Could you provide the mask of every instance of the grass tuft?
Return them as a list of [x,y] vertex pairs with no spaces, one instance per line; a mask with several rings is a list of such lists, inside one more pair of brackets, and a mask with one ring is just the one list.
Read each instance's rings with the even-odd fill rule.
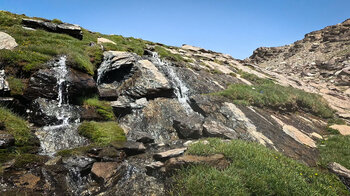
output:
[[177,62],[185,62],[185,60],[182,56],[178,54],[174,54],[169,51],[163,47],[161,46],[155,46],[155,50],[159,55],[162,59],[163,58]]
[[104,122],[97,122],[93,121],[87,122],[86,121],[82,123],[78,129],[79,133],[83,136],[88,138],[93,142],[100,145],[106,145],[111,143],[112,142],[125,141],[126,139],[125,134],[122,128],[119,127],[118,123],[112,121]]
[[173,178],[173,185],[170,194],[173,195],[349,195],[345,186],[338,180],[336,176],[307,166],[289,158],[278,152],[269,149],[257,143],[235,140],[228,142],[223,142],[218,139],[209,139],[209,144],[198,143],[190,146],[187,152],[189,154],[205,156],[218,153],[224,154],[231,162],[230,166],[224,170],[219,170],[206,165],[193,166],[179,171]]
[[83,105],[87,107],[92,107],[96,109],[97,113],[101,115],[104,119],[105,120],[114,120],[115,118],[113,111],[113,109],[109,102],[105,101],[103,101],[99,100],[97,96],[95,97],[86,99],[83,101]]

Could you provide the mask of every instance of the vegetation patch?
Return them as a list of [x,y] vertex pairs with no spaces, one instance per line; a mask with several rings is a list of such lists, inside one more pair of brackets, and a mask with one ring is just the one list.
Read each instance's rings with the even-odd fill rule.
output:
[[32,135],[27,122],[7,109],[3,107],[0,107],[0,123],[4,125],[6,131],[13,135],[15,139],[15,144],[16,146],[20,146],[31,145]]
[[115,118],[113,111],[113,109],[109,102],[105,101],[103,101],[99,100],[97,96],[95,97],[86,99],[85,101],[84,99],[83,105],[87,107],[92,107],[96,109],[97,113],[101,115],[104,119],[105,120],[114,120]]
[[318,148],[320,153],[320,165],[326,168],[330,162],[336,162],[340,164],[349,169],[350,169],[350,136],[335,135],[330,137],[326,140],[322,141],[318,144]]
[[31,154],[21,154],[16,156],[15,162],[13,166],[15,168],[24,168],[30,166],[32,166],[44,163],[47,159],[48,158],[39,155]]
[[224,154],[231,162],[230,166],[224,170],[219,170],[206,165],[199,165],[180,170],[173,178],[173,185],[169,194],[176,195],[273,195],[349,195],[349,193],[344,185],[339,181],[335,175],[323,172],[314,168],[310,168],[275,151],[269,149],[259,144],[255,143],[238,140],[233,140],[229,142],[223,142],[218,139],[209,139],[209,144],[198,143],[190,146],[187,152],[189,154],[206,156],[218,153]]
[[329,107],[327,102],[319,95],[311,93],[308,93],[304,91],[290,87],[283,86],[269,82],[258,84],[262,81],[258,81],[258,83],[254,85],[238,84],[232,84],[225,90],[215,94],[223,96],[230,98],[236,103],[244,104],[249,105],[254,105],[260,107],[268,107],[273,109],[280,110],[294,111],[298,109],[305,111],[324,118],[329,118],[333,117],[334,111]]
[[147,43],[151,43],[151,42],[140,39],[138,39],[131,37],[125,37],[118,35],[104,35],[103,37],[108,39],[116,43],[117,44],[108,43],[104,43],[103,46],[104,46],[106,50],[113,50],[122,51],[133,52],[141,56],[144,54],[144,49],[146,49],[147,45]]
[[82,123],[78,129],[79,133],[83,136],[88,138],[93,142],[100,145],[106,145],[112,143],[110,142],[126,141],[126,139],[124,131],[121,127],[119,127],[118,123],[112,121],[104,122],[98,122],[92,121],[86,122],[86,121]]
[[[99,33],[93,33],[84,29],[83,30],[83,40],[79,40],[68,35],[49,32],[38,29],[34,31],[22,28],[21,22],[22,18],[29,18],[24,15],[18,15],[2,11],[0,13],[0,31],[5,32],[14,37],[18,45],[13,51],[7,50],[0,50],[0,61],[3,65],[14,68],[19,67],[22,72],[26,73],[30,73],[38,69],[45,67],[45,62],[58,55],[68,55],[69,65],[92,75],[102,61],[103,51],[99,45],[90,46],[90,42],[96,42],[98,37],[105,37],[117,43],[116,45],[104,44],[104,48],[107,50],[114,50],[134,52],[142,56],[147,43],[151,43],[140,39],[130,38],[126,38],[116,35],[103,35]],[[63,22],[55,18],[52,22],[58,24]]]
[[7,80],[9,84],[11,90],[10,92],[12,96],[21,95],[23,95],[23,93],[25,89],[25,85],[23,81],[21,81],[23,80],[18,78],[12,77],[8,77]]
[[178,62],[184,62],[185,60],[182,56],[178,54],[174,54],[168,50],[161,46],[155,46],[155,50],[159,55],[162,59],[163,58],[173,61]]
[[87,145],[89,146],[84,146],[70,149],[66,149],[58,151],[56,154],[56,155],[64,157],[68,157],[74,155],[83,155],[85,154],[93,148],[98,147],[97,145]]

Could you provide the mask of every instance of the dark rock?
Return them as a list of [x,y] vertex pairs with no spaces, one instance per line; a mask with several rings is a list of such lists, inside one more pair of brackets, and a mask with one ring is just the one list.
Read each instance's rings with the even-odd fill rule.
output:
[[163,162],[171,158],[176,157],[177,157],[183,154],[187,149],[186,147],[182,148],[179,148],[170,150],[163,152],[157,153],[153,155],[153,158],[158,161],[163,161]]
[[70,167],[75,168],[79,171],[81,172],[83,171],[90,170],[93,164],[96,160],[95,159],[84,156],[73,156],[63,159],[62,161],[65,165],[65,166],[69,168]]
[[121,146],[115,146],[119,149],[125,151],[125,153],[129,156],[138,154],[143,153],[145,152],[146,148],[143,144],[144,143],[130,141],[126,141],[128,142],[124,142]]
[[137,142],[141,142],[145,144],[148,143],[152,143],[154,142],[154,138],[148,133],[144,132],[134,132],[136,133],[132,133],[134,134],[134,138],[135,138]]
[[56,99],[57,97],[57,80],[55,76],[55,71],[51,69],[41,69],[32,75],[32,77],[30,78],[28,86],[25,91],[24,94],[25,97],[30,100],[33,100],[39,97],[50,99]]
[[350,170],[339,164],[335,162],[334,162],[330,164],[329,165],[328,167],[330,171],[337,175],[340,179],[346,186],[350,191]]
[[2,131],[0,131],[0,148],[6,148],[14,145],[15,143],[15,137],[14,139],[13,135],[7,133]]
[[158,174],[160,169],[164,166],[164,163],[163,163],[159,161],[155,161],[157,162],[153,162],[145,167],[146,169],[146,174],[150,176],[155,176],[160,175]]
[[229,128],[219,122],[212,120],[206,120],[203,125],[203,135],[207,137],[219,137],[227,139],[236,139],[238,138],[238,134],[232,129]]
[[82,97],[82,96],[86,96],[97,93],[97,86],[95,81],[91,75],[75,70],[70,68],[67,77],[67,81],[69,86],[68,91],[68,92],[71,97],[77,96]]
[[[39,97],[50,99],[56,99],[58,96],[58,88],[56,74],[57,76],[57,70],[50,68],[52,69],[41,69],[33,74],[30,79],[28,86],[25,91],[23,96],[30,100],[35,99]],[[78,97],[85,96],[96,93],[97,91],[97,87],[93,77],[89,75],[67,67],[68,71],[66,80],[63,86],[67,86],[67,89],[64,89],[63,96],[66,97],[68,96],[70,99],[74,100]],[[55,60],[54,60],[47,63],[49,67],[54,67],[56,62]]]
[[201,137],[202,137],[203,122],[203,118],[201,116],[194,114],[184,119],[177,119],[173,121],[173,126],[174,128],[177,132],[179,136],[179,138],[184,139],[197,139]]
[[60,24],[56,24],[51,22],[46,22],[41,20],[29,19],[22,19],[22,23],[24,26],[36,29],[43,29],[50,32],[60,33],[67,34],[71,36],[81,40],[83,39],[83,35],[81,27],[76,25],[65,23]]

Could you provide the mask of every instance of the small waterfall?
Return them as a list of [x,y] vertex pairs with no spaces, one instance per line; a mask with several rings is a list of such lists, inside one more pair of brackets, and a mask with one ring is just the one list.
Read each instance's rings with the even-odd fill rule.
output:
[[51,125],[45,126],[38,130],[36,134],[40,141],[41,145],[41,154],[48,155],[53,155],[56,151],[68,148],[76,147],[86,143],[86,139],[82,137],[77,133],[77,129],[79,125],[79,119],[76,119],[74,123],[70,123],[72,112],[77,109],[70,105],[68,101],[68,85],[66,79],[68,72],[66,65],[66,56],[61,56],[59,61],[55,63],[52,69],[56,72],[57,85],[58,93],[57,102],[53,101],[48,104],[57,104],[57,106],[53,106],[52,109],[55,116],[61,124],[55,125]]
[[178,100],[182,105],[187,113],[189,114],[193,112],[193,111],[189,104],[190,101],[189,96],[189,90],[188,88],[177,75],[172,66],[167,62],[160,59],[158,54],[156,52],[152,52],[152,62],[164,69],[170,80],[170,81],[175,88],[173,89],[175,90],[174,92]]

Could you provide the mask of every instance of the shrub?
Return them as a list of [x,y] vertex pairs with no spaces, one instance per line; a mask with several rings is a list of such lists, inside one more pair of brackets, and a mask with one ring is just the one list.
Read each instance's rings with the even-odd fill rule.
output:
[[92,121],[88,122],[84,122],[79,126],[78,130],[81,135],[88,138],[93,142],[97,144],[105,145],[110,143],[112,142],[125,141],[126,139],[123,129],[119,127],[119,125],[115,122],[111,121],[105,122],[97,122]]
[[205,156],[218,153],[224,154],[231,162],[230,166],[224,170],[220,170],[206,165],[199,165],[180,170],[173,178],[170,194],[177,195],[349,195],[344,185],[338,180],[336,176],[307,166],[296,161],[286,157],[280,153],[269,149],[257,143],[235,140],[228,142],[223,142],[217,139],[209,139],[209,144],[198,143],[190,146],[187,152],[189,154]]

